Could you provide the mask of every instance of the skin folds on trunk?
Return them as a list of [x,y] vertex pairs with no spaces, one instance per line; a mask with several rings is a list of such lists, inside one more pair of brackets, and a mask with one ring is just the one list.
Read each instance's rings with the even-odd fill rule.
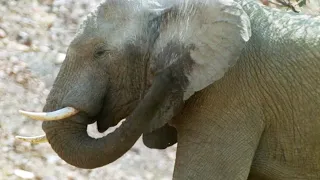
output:
[[169,69],[167,69],[156,77],[152,86],[144,98],[127,120],[122,123],[122,125],[113,132],[102,138],[96,139],[89,137],[87,133],[87,124],[78,122],[87,122],[86,117],[80,114],[73,117],[68,120],[47,122],[43,122],[43,128],[46,133],[48,140],[52,147],[62,159],[71,164],[78,167],[91,169],[103,166],[116,160],[132,147],[148,125],[148,123],[152,118],[167,95],[171,93],[177,87],[171,82],[175,82],[171,78],[171,73]]

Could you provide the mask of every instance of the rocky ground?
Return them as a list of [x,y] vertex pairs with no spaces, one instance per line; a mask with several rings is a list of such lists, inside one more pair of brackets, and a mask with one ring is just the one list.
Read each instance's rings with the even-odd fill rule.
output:
[[[40,122],[32,121],[23,117],[17,113],[18,109],[34,110],[41,111],[47,95],[65,55],[67,47],[79,23],[86,14],[99,3],[99,1],[85,0],[57,0],[53,1],[19,0],[0,0],[0,118],[0,180],[23,179],[44,179],[49,180],[80,179],[110,179],[114,180],[171,179],[175,155],[175,147],[162,151],[148,149],[140,141],[127,153],[119,160],[105,167],[92,170],[84,170],[75,168],[67,164],[56,155],[48,144],[33,145],[15,140],[14,135],[38,135],[43,134]],[[92,135],[96,129],[91,125],[90,130]]]
[[[0,0],[0,180],[33,179],[58,180],[87,179],[138,180],[151,179],[162,180],[171,179],[172,175],[176,146],[163,150],[152,150],[145,147],[140,139],[133,148],[120,159],[107,166],[92,170],[84,170],[68,165],[55,154],[48,144],[33,145],[13,139],[15,135],[38,135],[43,134],[40,122],[32,121],[23,117],[17,113],[18,109],[41,111],[51,86],[65,55],[67,47],[83,17],[98,4],[100,0]],[[94,125],[89,128],[90,134],[99,135],[95,130]]]

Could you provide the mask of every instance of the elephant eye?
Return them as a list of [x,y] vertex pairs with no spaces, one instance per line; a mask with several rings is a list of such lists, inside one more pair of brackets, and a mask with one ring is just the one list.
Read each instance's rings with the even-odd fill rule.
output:
[[98,58],[104,55],[107,51],[103,49],[101,49],[97,50],[94,54],[95,58]]

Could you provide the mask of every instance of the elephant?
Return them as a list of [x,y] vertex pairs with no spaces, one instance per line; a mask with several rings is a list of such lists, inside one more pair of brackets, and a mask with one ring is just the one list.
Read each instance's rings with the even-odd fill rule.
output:
[[[34,142],[47,139],[53,149],[63,160],[76,167],[90,169],[104,166],[116,160],[129,150],[142,134],[144,144],[150,148],[163,149],[177,143],[177,148],[173,179],[177,180],[212,179],[232,180],[295,179],[320,179],[320,17],[282,11],[263,6],[254,0],[113,0],[105,0],[82,23],[68,49],[66,57],[50,92],[42,113],[21,111],[25,116],[44,121],[42,125],[45,135],[38,137],[19,137],[22,139]],[[96,122],[98,131],[103,132],[125,118],[126,119],[115,131],[95,140],[86,133],[87,125]]]

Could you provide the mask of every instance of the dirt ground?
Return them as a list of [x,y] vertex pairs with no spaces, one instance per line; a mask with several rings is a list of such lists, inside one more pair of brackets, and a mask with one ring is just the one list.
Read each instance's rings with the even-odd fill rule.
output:
[[[116,162],[104,167],[92,170],[79,169],[67,164],[56,155],[48,144],[33,145],[15,140],[14,135],[42,135],[41,123],[27,119],[18,114],[18,109],[41,111],[50,88],[66,53],[67,47],[83,17],[99,3],[99,1],[85,0],[58,0],[54,1],[18,0],[0,0],[0,7],[0,121],[0,180],[33,179],[57,180],[106,179],[114,180],[171,179],[175,155],[175,147],[160,151],[146,148],[140,139],[132,149]],[[90,133],[96,135],[95,126],[90,126]]]
[[[172,178],[173,168],[175,157],[176,146],[163,150],[153,150],[146,148],[140,139],[132,149],[117,161],[104,167],[92,170],[79,169],[67,164],[56,155],[48,144],[33,145],[15,140],[14,135],[42,135],[41,123],[27,119],[18,114],[18,109],[41,111],[54,79],[64,58],[68,46],[79,24],[87,13],[98,5],[101,0],[0,0],[0,180],[37,179],[51,180],[96,179],[125,180],[145,180],[149,179],[168,180]],[[89,133],[95,136],[103,136],[95,131],[95,125],[89,127]]]

